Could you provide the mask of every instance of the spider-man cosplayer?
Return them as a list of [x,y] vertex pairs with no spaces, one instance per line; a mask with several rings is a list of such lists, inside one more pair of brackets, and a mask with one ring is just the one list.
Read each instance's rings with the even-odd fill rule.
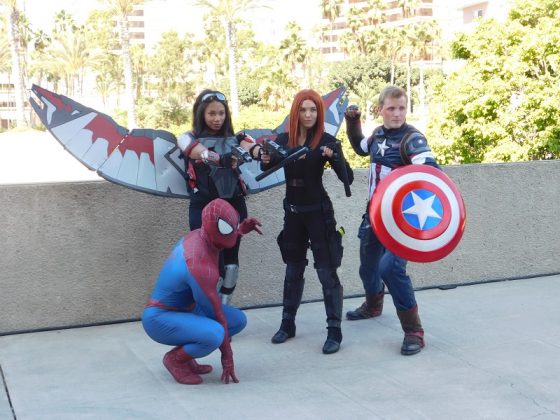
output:
[[164,264],[143,313],[142,322],[146,333],[155,341],[162,344],[176,346],[164,356],[163,363],[177,382],[184,384],[201,384],[202,378],[198,375],[212,372],[212,365],[198,365],[195,359],[206,356],[218,348],[221,352],[221,359],[223,370],[221,380],[226,383],[238,381],[234,371],[233,355],[229,338],[243,330],[246,325],[246,317],[242,311],[229,305],[222,304],[217,289],[219,274],[219,254],[222,249],[234,247],[239,237],[253,231],[260,233],[260,222],[250,217],[239,224],[239,213],[224,199],[214,199],[202,210],[202,227],[190,232],[179,241]]

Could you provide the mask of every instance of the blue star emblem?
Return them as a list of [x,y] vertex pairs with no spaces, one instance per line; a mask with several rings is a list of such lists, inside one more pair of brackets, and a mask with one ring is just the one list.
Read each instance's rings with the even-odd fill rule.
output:
[[426,230],[431,229],[437,226],[441,220],[443,215],[443,208],[440,199],[432,191],[421,189],[408,192],[403,201],[402,208],[403,216],[412,227],[421,230]]

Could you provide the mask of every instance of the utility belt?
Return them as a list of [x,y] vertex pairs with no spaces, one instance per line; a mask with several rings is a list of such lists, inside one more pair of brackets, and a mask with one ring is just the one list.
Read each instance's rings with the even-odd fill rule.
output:
[[287,185],[293,187],[304,187],[305,185],[304,179],[292,178],[293,179],[288,179],[286,182]]
[[285,201],[284,202],[284,210],[295,214],[306,213],[320,210],[324,207],[322,203],[313,204],[309,205],[296,205],[290,204]]

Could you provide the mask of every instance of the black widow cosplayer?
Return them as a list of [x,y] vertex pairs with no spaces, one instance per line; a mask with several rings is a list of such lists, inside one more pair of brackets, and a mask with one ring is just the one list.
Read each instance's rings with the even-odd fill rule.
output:
[[[322,350],[327,355],[338,351],[342,340],[341,325],[341,317],[343,301],[343,288],[337,274],[337,268],[341,263],[343,251],[340,234],[337,230],[332,203],[323,185],[322,180],[325,165],[328,161],[342,182],[346,177],[350,184],[353,180],[353,173],[351,169],[338,154],[334,153],[336,138],[324,131],[324,106],[320,94],[307,88],[297,93],[292,104],[289,119],[288,132],[280,134],[276,140],[279,145],[291,151],[297,148],[308,147],[309,151],[302,157],[285,165],[286,192],[283,204],[285,214],[283,229],[278,238],[282,258],[286,265],[283,293],[283,309],[281,326],[271,340],[274,344],[283,343],[289,338],[294,337],[296,332],[295,319],[302,297],[304,286],[304,272],[308,262],[306,258],[309,245],[313,254],[315,268],[322,286],[327,322],[328,335]],[[266,170],[277,164],[280,158],[275,155],[262,154],[261,169]]]

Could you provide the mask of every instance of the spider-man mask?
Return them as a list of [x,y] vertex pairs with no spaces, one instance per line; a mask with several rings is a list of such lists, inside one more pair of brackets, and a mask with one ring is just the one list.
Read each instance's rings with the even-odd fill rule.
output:
[[238,230],[239,224],[239,216],[237,211],[226,201],[222,199],[215,199],[205,206],[202,213],[202,228],[206,234],[211,243],[218,248],[230,248],[235,246],[239,234]]

